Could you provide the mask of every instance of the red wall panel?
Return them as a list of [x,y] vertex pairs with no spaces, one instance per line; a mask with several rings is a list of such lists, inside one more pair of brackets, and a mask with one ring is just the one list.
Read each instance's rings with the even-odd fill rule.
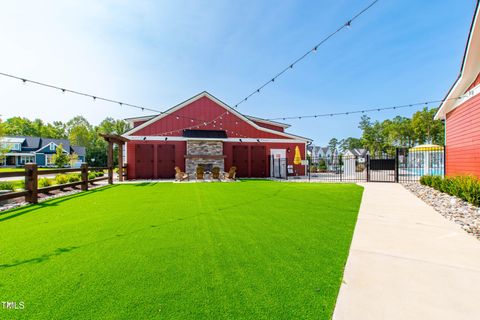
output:
[[160,120],[145,127],[134,133],[135,136],[182,136],[182,130],[186,128],[204,130],[226,130],[228,138],[240,138],[244,137],[255,138],[271,138],[290,139],[284,136],[266,132],[257,129],[232,113],[224,114],[213,123],[204,125],[205,122],[209,122],[226,112],[225,109],[207,97],[203,97],[173,113],[166,116]]
[[446,123],[446,171],[448,176],[471,174],[480,177],[480,95],[477,95],[447,114]]
[[[303,161],[306,159],[305,154],[305,143],[250,143],[228,142],[224,142],[223,146],[223,150],[225,157],[225,168],[227,172],[233,164],[232,162],[233,158],[233,146],[238,145],[248,146],[250,147],[263,145],[266,149],[266,153],[267,157],[271,154],[270,149],[282,149],[291,150],[286,152],[287,160],[288,165],[293,165],[293,163],[295,152],[295,147],[299,146],[301,156]],[[304,175],[306,171],[304,165],[294,165],[294,169],[300,175]],[[267,168],[266,169],[266,175],[270,177],[269,161],[266,161]],[[251,176],[251,170],[250,165],[251,161],[249,161],[249,169],[248,167],[249,176]],[[252,153],[249,149],[249,158]]]
[[128,165],[127,170],[127,179],[134,179],[138,178],[135,175],[136,170],[135,166],[136,162],[135,155],[135,144],[154,144],[154,156],[153,177],[157,177],[159,176],[157,164],[158,157],[157,150],[157,146],[166,144],[175,146],[175,164],[172,168],[172,173],[174,170],[174,166],[178,166],[183,172],[185,169],[185,160],[184,156],[186,153],[186,141],[169,141],[165,142],[161,141],[128,141],[127,144],[127,161]]
[[254,123],[262,127],[273,130],[281,132],[284,132],[284,128],[280,126],[277,126],[265,123],[258,121],[252,120]]

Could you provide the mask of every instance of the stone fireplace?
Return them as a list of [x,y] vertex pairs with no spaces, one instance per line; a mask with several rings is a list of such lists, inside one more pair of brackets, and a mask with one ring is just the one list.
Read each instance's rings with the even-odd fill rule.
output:
[[186,144],[185,167],[185,171],[190,174],[195,173],[198,165],[203,165],[206,171],[210,171],[214,167],[219,167],[221,171],[224,171],[224,160],[225,156],[223,154],[223,142],[219,141],[188,140]]

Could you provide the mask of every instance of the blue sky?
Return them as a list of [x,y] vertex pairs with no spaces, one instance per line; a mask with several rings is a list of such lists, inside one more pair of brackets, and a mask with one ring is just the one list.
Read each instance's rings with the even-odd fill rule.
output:
[[[0,3],[0,28],[2,32],[2,49],[0,53],[0,71],[141,105],[164,110],[204,90],[233,105],[271,77],[368,4],[371,0],[303,1],[252,1],[7,1]],[[458,74],[476,0],[450,1],[380,0],[370,11],[356,21],[351,28],[339,34],[272,85],[242,104],[239,110],[244,113],[266,118],[305,114],[337,112],[380,106],[388,106],[443,98]],[[48,121],[66,120],[79,113],[95,124],[107,116],[121,118],[142,115],[141,111],[50,91],[0,77],[1,114],[3,118],[19,115]],[[359,135],[358,123],[360,115],[290,121],[292,133],[314,138],[316,144],[324,144],[332,137],[340,138]],[[416,109],[406,109],[371,114],[372,118],[380,120],[398,115],[410,116]]]

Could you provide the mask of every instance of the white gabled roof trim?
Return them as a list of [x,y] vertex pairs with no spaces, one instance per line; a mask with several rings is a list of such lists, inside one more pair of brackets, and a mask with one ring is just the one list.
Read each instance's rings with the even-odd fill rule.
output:
[[253,116],[246,115],[244,116],[248,118],[251,120],[260,122],[276,126],[284,128],[288,128],[292,126],[291,125],[274,121],[269,120],[255,117]]
[[[170,141],[211,141],[234,142],[243,142],[266,143],[305,143],[305,141],[297,139],[298,140],[290,139],[274,139],[262,138],[258,139],[254,138],[225,138],[221,139],[217,138],[189,138],[177,136],[130,136],[128,140],[135,141],[159,141],[168,143]],[[167,140],[164,139],[167,138]]]
[[[38,151],[40,151],[48,147],[53,144],[54,146],[55,144],[55,150],[59,147],[56,143],[52,142],[51,142],[46,145],[42,147],[35,151],[33,152],[38,153],[43,153]],[[62,145],[62,149],[65,153],[69,154],[69,153]]]
[[122,135],[123,136],[130,139],[131,135],[136,132],[152,124],[168,115],[173,113],[179,110],[197,100],[203,97],[207,97],[225,109],[249,124],[258,130],[282,136],[293,139],[301,140],[304,142],[309,142],[313,140],[307,138],[298,136],[291,134],[270,129],[259,126],[247,117],[224,103],[220,100],[208,93],[209,92],[204,91],[170,109],[167,111],[154,117],[142,124],[134,128],[127,132]]
[[[479,3],[477,0],[477,5],[470,30],[459,76],[449,91],[443,102],[441,104],[434,118],[437,120],[441,119],[445,119],[447,114],[453,110],[462,103],[458,103],[463,100],[463,96],[468,88],[475,80],[480,71],[480,55],[477,54],[480,50],[480,34],[478,31],[478,23]],[[456,98],[462,96],[462,99],[457,100]]]

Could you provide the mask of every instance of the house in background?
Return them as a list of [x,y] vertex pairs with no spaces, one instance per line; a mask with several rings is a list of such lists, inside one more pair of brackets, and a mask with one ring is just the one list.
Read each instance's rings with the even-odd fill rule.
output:
[[355,158],[360,163],[364,163],[366,162],[366,158],[369,153],[367,149],[359,148],[352,148],[354,149],[349,149],[344,152],[343,155],[344,158]]
[[459,75],[457,79],[449,91],[444,101],[440,106],[434,118],[444,120],[445,124],[446,158],[446,174],[449,176],[470,174],[480,177],[480,34],[478,17],[479,7],[478,1],[471,27]]
[[78,158],[78,162],[85,162],[86,151],[85,147],[77,146],[71,146],[69,140],[65,139],[54,139],[37,137],[21,136],[7,136],[0,139],[0,146],[2,150],[7,150],[5,156],[0,165],[5,166],[22,166],[28,163],[35,163],[39,166],[53,166],[52,161],[52,157],[56,152],[57,148],[62,145],[64,153],[70,155],[77,154]]
[[302,160],[306,158],[306,145],[312,140],[285,132],[290,125],[241,114],[207,92],[202,92],[159,115],[126,119],[134,128],[122,135],[129,140],[126,144],[128,169],[127,179],[169,179],[174,177],[174,167],[178,166],[181,170],[192,174],[200,164],[209,172],[215,166],[227,172],[232,166],[237,167],[237,177],[284,177],[289,167],[294,166],[294,171],[300,175],[306,174],[305,165],[294,164],[295,148],[299,147]]
[[318,159],[322,158],[323,159],[332,158],[337,156],[337,151],[335,150],[332,152],[331,148],[327,147],[322,147],[313,145],[309,145],[308,148],[312,159]]

